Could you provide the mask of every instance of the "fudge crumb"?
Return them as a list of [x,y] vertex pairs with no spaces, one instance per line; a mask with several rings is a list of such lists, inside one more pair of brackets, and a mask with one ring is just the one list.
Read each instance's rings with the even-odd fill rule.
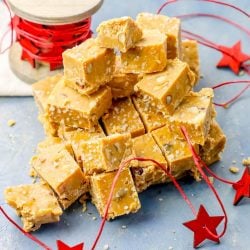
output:
[[93,215],[92,220],[95,220],[98,219],[94,216]]
[[239,168],[234,166],[231,166],[229,169],[230,172],[235,174],[239,172]]
[[170,247],[169,245],[168,250],[173,250],[174,249],[171,245]]
[[159,201],[163,201],[163,198],[159,198]]
[[214,182],[214,178],[211,176],[208,177],[208,178],[211,184],[215,183]]
[[7,123],[9,127],[11,127],[15,125],[16,123],[16,121],[12,119],[10,119],[10,121],[9,119]]
[[236,164],[236,160],[232,160],[232,164]]
[[82,204],[82,211],[83,213],[87,211],[87,203],[85,202],[83,203]]
[[245,75],[245,71],[243,70],[241,70],[238,75],[241,76]]
[[247,166],[249,166],[250,164],[250,157],[246,158],[242,160],[242,165]]
[[110,249],[108,244],[105,244],[103,248],[105,250],[109,250]]
[[122,229],[126,229],[128,227],[126,225],[122,225]]

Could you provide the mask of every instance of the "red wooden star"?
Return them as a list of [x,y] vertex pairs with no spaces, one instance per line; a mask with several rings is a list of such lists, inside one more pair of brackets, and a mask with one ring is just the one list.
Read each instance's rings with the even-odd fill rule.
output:
[[71,247],[67,245],[63,242],[59,240],[57,240],[57,244],[58,250],[84,250],[84,243],[81,243],[72,247]]
[[250,198],[250,171],[249,167],[246,167],[242,176],[240,180],[234,184],[233,183],[233,187],[236,191],[236,192],[233,204],[236,205],[240,202],[243,197],[247,197]]
[[223,56],[219,62],[218,61],[217,67],[227,67],[231,68],[234,73],[237,74],[239,73],[239,70],[243,63],[248,60],[250,59],[250,55],[244,54],[241,50],[241,41],[239,41],[231,47],[221,46],[220,44],[219,48],[221,51],[223,55]]
[[[206,239],[208,239],[219,243],[219,238],[214,236],[215,235],[217,236],[217,232],[216,229],[217,227],[224,218],[224,216],[209,216],[209,215],[203,205],[200,205],[199,211],[195,220],[193,220],[183,223],[184,227],[185,226],[194,232],[194,240],[193,244],[194,248],[195,248]],[[211,232],[214,234],[214,235],[211,235],[206,229],[206,228]]]

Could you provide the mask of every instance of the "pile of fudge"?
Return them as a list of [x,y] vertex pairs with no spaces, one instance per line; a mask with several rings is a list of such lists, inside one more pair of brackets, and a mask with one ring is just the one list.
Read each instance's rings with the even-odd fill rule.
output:
[[[219,160],[227,138],[216,121],[216,113],[213,103],[213,89],[203,87],[198,93],[192,90],[198,84],[200,76],[199,71],[200,67],[197,41],[191,40],[181,40],[181,24],[180,19],[140,12],[135,20],[129,17],[116,18],[101,23],[97,29],[97,37],[89,39],[77,46],[63,52],[64,75],[55,75],[33,84],[34,97],[39,109],[39,119],[43,125],[47,137],[37,147],[36,153],[30,161],[32,176],[38,178],[35,183],[10,187],[5,189],[5,198],[8,204],[13,207],[21,218],[26,231],[34,231],[43,224],[59,221],[62,212],[78,200],[83,203],[90,199],[97,209],[100,215],[103,216],[113,180],[121,163],[128,159],[136,157],[151,158],[168,167],[173,176],[178,179],[189,174],[199,181],[200,178],[187,143],[181,133],[180,126],[185,126],[193,145],[206,164],[210,165]],[[133,160],[122,170],[115,188],[107,219],[136,212],[141,208],[138,194],[152,185],[171,181],[162,170],[152,163]]]

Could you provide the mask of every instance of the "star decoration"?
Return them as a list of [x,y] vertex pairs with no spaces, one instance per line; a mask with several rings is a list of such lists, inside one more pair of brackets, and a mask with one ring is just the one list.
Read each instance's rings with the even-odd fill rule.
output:
[[219,62],[218,61],[217,67],[228,67],[236,74],[238,74],[241,67],[243,63],[250,59],[250,55],[244,54],[241,50],[241,41],[239,41],[231,47],[228,47],[219,45],[219,49],[220,49],[223,55],[223,56]]
[[59,240],[57,240],[57,244],[58,250],[84,250],[84,243],[81,243],[77,245],[71,247],[66,244],[63,242]]
[[[198,210],[197,218],[194,220],[189,221],[182,224],[194,232],[194,240],[193,244],[194,248],[198,247],[205,239],[209,239],[210,240],[218,243],[220,242],[218,237],[214,237],[218,235],[217,234],[216,228],[224,218],[224,216],[209,216],[209,215],[203,205],[200,205],[199,212]],[[207,231],[209,230],[212,234],[211,234]]]
[[250,171],[249,167],[246,167],[242,176],[240,180],[234,184],[233,183],[233,187],[236,191],[236,192],[233,204],[236,205],[240,202],[243,197],[247,197],[250,198]]

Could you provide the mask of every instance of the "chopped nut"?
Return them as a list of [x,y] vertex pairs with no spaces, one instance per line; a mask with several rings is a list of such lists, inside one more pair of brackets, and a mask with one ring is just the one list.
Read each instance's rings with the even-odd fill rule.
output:
[[231,166],[229,169],[230,172],[235,174],[239,172],[239,168],[234,166]]
[[242,164],[245,166],[249,166],[250,164],[250,157],[246,158],[242,160]]
[[12,119],[10,119],[10,121],[9,119],[7,123],[9,127],[11,127],[15,125],[16,123],[16,121]]

